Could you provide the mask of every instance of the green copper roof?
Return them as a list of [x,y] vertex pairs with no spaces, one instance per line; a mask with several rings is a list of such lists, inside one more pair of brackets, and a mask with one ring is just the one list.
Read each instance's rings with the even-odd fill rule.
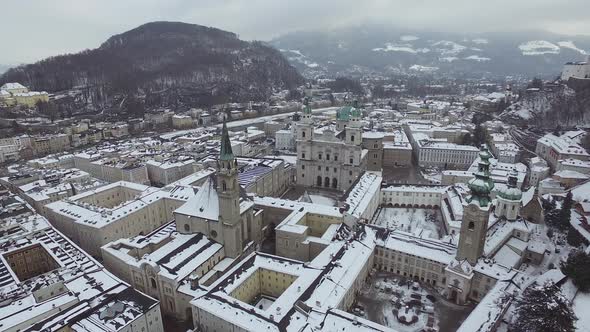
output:
[[225,120],[223,122],[222,132],[221,143],[220,156],[220,160],[232,160],[235,158],[232,151],[231,144],[228,131]]
[[308,97],[307,99],[306,97],[303,103],[304,105],[303,113],[311,115],[312,113],[312,109],[310,105]]
[[478,164],[478,170],[475,174],[475,178],[471,179],[468,183],[471,192],[471,196],[468,198],[468,202],[477,201],[482,208],[486,206],[491,202],[490,195],[491,192],[494,187],[494,183],[490,177],[490,173],[489,168],[490,164],[489,160],[491,156],[486,147],[482,145],[482,148],[479,154],[481,160]]
[[353,108],[352,106],[348,105],[341,107],[337,112],[337,120],[346,121],[348,121],[350,118]]
[[518,188],[517,187],[517,174],[516,170],[513,170],[508,177],[508,180],[507,187],[499,191],[498,192],[498,196],[508,200],[514,200],[512,201],[520,200],[522,197],[522,191]]

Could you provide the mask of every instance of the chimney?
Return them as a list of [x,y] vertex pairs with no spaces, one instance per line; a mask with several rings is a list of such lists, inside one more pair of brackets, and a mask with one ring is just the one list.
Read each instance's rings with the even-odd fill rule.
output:
[[199,280],[197,276],[191,276],[189,280],[190,280],[190,286],[191,290],[195,290],[197,289],[199,284]]

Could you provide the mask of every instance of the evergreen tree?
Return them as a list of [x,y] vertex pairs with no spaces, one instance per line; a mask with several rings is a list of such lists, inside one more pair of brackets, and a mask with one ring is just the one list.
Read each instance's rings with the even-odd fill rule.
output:
[[485,129],[482,127],[480,123],[477,123],[474,130],[473,138],[473,142],[474,146],[479,147],[483,144],[485,143],[486,137]]
[[579,247],[586,243],[587,242],[585,238],[579,233],[579,231],[572,227],[570,227],[569,232],[568,230],[566,241],[567,239],[567,243],[573,247]]
[[564,274],[572,279],[573,283],[577,286],[580,291],[584,292],[588,292],[590,289],[590,255],[583,252],[582,250],[571,252],[568,257],[567,261],[561,263],[561,270]]
[[468,133],[464,135],[462,139],[462,144],[465,145],[471,145],[473,142],[472,134]]
[[568,191],[564,200],[561,208],[558,215],[558,221],[561,225],[560,228],[563,229],[567,229],[570,227],[571,209],[573,205],[573,202],[572,195],[571,191]]
[[553,284],[538,285],[534,284],[525,290],[520,298],[516,299],[516,319],[511,325],[511,331],[518,332],[574,332],[575,328],[574,321],[577,320],[569,302],[561,293],[559,287]]

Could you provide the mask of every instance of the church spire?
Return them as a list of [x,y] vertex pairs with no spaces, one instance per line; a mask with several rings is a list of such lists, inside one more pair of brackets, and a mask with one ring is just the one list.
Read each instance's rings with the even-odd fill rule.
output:
[[228,131],[225,119],[224,118],[222,129],[221,145],[220,154],[220,160],[226,161],[230,161],[235,159],[232,149]]
[[479,155],[480,159],[477,172],[475,173],[475,177],[468,182],[468,186],[471,192],[471,196],[466,200],[470,203],[475,201],[481,207],[486,207],[491,202],[490,195],[491,192],[494,187],[494,184],[490,176],[490,160],[491,156],[486,147],[483,144]]

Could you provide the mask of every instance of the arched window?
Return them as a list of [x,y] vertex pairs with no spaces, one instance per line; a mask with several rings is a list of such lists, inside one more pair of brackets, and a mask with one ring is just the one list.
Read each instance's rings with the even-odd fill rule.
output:
[[304,130],[302,133],[302,137],[305,138],[306,137],[306,133]]
[[335,189],[337,188],[337,180],[338,179],[334,178],[332,180],[332,188]]
[[189,230],[190,232],[190,228],[189,224],[184,224],[184,231],[188,232]]
[[317,186],[322,186],[322,180],[321,176],[317,176]]
[[330,179],[329,177],[325,177],[324,182],[324,186],[327,188],[331,187],[330,186]]
[[151,287],[155,289],[157,288],[157,284],[155,279],[153,278],[150,279],[151,283]]
[[472,221],[470,221],[468,225],[468,229],[471,230],[475,229],[474,228],[474,222]]
[[352,134],[350,137],[351,142],[354,142],[355,138],[354,134],[353,136]]
[[225,181],[222,181],[222,190],[225,191],[227,190],[227,185]]
[[326,160],[330,160],[330,154],[327,154],[326,156]]

